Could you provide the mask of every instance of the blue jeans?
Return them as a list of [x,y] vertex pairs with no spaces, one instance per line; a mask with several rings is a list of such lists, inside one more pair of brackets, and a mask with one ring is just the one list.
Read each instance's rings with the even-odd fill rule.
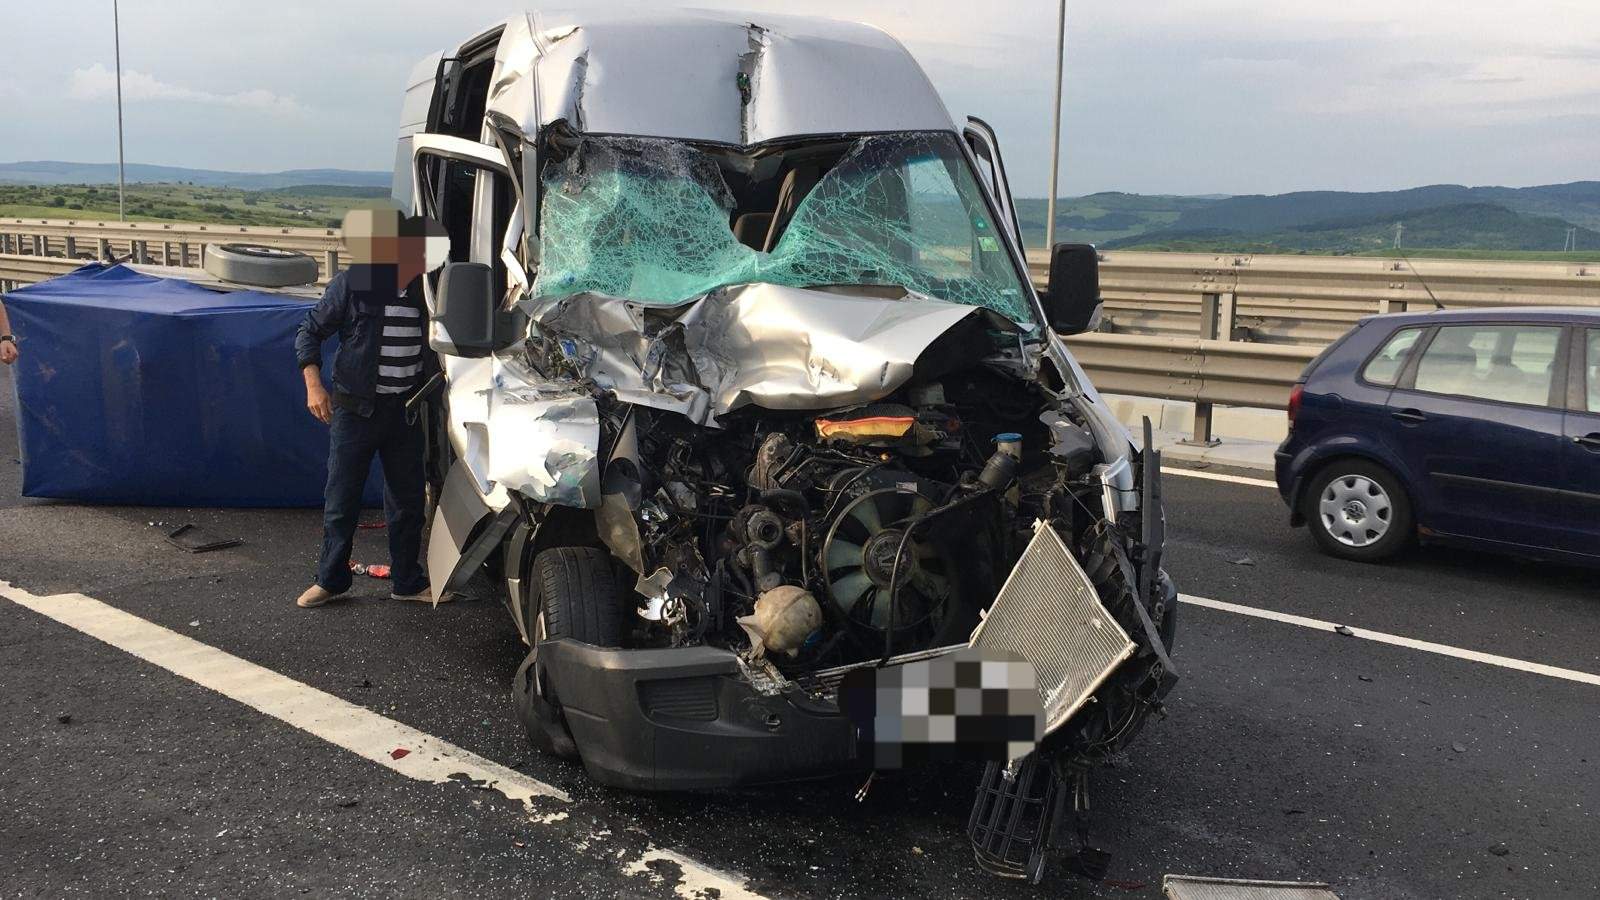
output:
[[403,395],[379,396],[370,418],[338,405],[333,408],[324,514],[324,533],[317,583],[329,592],[342,593],[350,589],[353,579],[349,566],[352,544],[361,512],[362,496],[374,453],[380,458],[384,481],[384,503],[394,593],[409,594],[424,591],[430,584],[420,558],[425,488],[423,451],[425,439],[419,424],[407,423]]

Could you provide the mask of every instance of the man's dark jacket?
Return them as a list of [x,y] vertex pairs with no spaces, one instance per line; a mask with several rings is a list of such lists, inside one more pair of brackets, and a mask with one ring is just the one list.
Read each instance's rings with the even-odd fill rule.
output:
[[[338,334],[339,342],[332,373],[332,389],[334,402],[363,416],[371,416],[374,406],[385,306],[397,301],[396,271],[394,266],[357,264],[337,274],[328,284],[320,301],[311,309],[296,335],[295,346],[298,366],[322,364],[321,344],[331,335]],[[418,384],[424,383],[438,367],[437,356],[424,345],[422,372]],[[420,298],[420,279],[411,284],[411,296]]]

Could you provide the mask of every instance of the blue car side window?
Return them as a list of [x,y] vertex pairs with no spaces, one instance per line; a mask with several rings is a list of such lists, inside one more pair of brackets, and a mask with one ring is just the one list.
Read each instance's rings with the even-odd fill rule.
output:
[[1548,405],[1561,329],[1548,326],[1484,324],[1441,327],[1436,336],[1423,353],[1417,369],[1415,389],[1422,392],[1526,405],[1543,406]]
[[1423,328],[1407,328],[1396,332],[1368,362],[1362,371],[1361,378],[1371,384],[1391,387],[1395,385],[1403,368],[1410,350],[1416,343],[1422,332]]

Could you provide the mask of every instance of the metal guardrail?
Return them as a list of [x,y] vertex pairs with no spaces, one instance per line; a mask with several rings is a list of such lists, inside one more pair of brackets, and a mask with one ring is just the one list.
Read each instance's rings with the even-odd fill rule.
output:
[[17,286],[43,280],[67,273],[84,264],[84,260],[9,254],[0,254],[0,292],[7,291]]
[[1285,409],[1290,389],[1306,365],[1321,351],[1317,347],[1271,345],[1177,337],[1092,333],[1067,337],[1066,342],[1099,391],[1196,403],[1196,441],[1210,441],[1210,414],[1212,404],[1277,409]]
[[[1105,319],[1113,333],[1206,336],[1263,343],[1323,346],[1346,331],[1360,318],[1375,314],[1432,309],[1436,297],[1447,309],[1516,305],[1600,306],[1600,264],[1280,255],[1165,253],[1112,251],[1104,253],[1101,269]],[[1039,284],[1046,279],[1048,260],[1043,251],[1029,254],[1030,270]]]
[[[1105,302],[1102,333],[1076,336],[1067,341],[1102,391],[1195,402],[1195,441],[1211,443],[1212,404],[1282,408],[1298,372],[1319,350],[1367,315],[1433,308],[1433,297],[1449,308],[1519,305],[1600,306],[1600,264],[1274,255],[1167,253],[1111,251],[1102,255],[1101,282]],[[298,250],[317,258],[323,283],[344,265],[337,229],[263,227],[178,223],[0,219],[0,288],[68,272],[84,259],[130,258],[141,263],[198,267],[204,242],[241,241]],[[1047,278],[1048,254],[1037,250],[1029,254],[1030,274],[1041,286]]]
[[58,256],[88,260],[126,259],[143,264],[199,267],[204,244],[234,242],[250,243],[303,252],[319,261],[319,283],[324,283],[349,262],[340,242],[338,229],[247,226],[167,222],[133,222],[0,218],[0,255]]

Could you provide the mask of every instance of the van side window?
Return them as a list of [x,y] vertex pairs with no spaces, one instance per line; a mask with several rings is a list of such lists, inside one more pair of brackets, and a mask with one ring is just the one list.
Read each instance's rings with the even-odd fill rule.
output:
[[1587,342],[1585,362],[1587,393],[1586,407],[1589,412],[1600,413],[1600,329],[1588,329],[1587,334]]
[[1417,369],[1415,388],[1420,391],[1512,403],[1543,406],[1548,404],[1561,328],[1548,326],[1508,325],[1484,325],[1443,326],[1423,353]]
[[1408,328],[1396,332],[1368,362],[1362,372],[1363,380],[1376,385],[1391,386],[1395,385],[1411,348],[1415,345],[1422,332],[1422,328]]

